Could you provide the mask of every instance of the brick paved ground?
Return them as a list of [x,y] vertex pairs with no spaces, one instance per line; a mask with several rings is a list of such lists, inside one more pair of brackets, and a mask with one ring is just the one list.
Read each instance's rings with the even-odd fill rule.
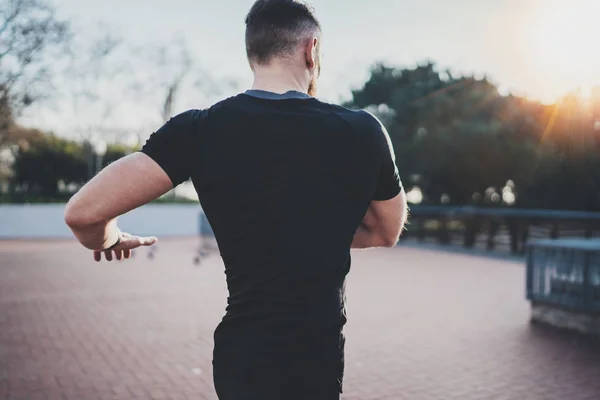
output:
[[[0,242],[0,400],[214,399],[211,374],[212,333],[225,305],[224,277],[219,259],[208,259],[199,269],[192,264],[196,240],[162,241],[152,262],[139,252],[130,263],[94,264],[86,251],[68,242]],[[347,347],[346,400],[404,399],[425,400],[600,400],[600,345],[594,341],[530,326],[528,305],[523,298],[523,268],[521,263],[412,248],[356,252],[348,289],[349,315]]]

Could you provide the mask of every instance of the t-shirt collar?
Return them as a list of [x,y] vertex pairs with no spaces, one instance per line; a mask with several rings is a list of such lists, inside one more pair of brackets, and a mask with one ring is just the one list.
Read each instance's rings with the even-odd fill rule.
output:
[[246,90],[245,94],[255,97],[264,99],[273,100],[296,99],[305,99],[312,98],[308,94],[293,90],[291,90],[285,93],[281,94],[267,91],[259,90],[251,89],[253,90]]

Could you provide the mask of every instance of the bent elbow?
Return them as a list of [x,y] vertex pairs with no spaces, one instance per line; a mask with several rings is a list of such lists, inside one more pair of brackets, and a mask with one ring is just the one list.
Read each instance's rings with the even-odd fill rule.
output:
[[64,217],[64,221],[68,227],[72,228],[77,228],[83,226],[83,219],[81,213],[75,209],[76,208],[69,204],[65,208]]
[[65,206],[64,216],[64,220],[67,226],[68,226],[72,229],[80,229],[88,227],[95,224],[95,223],[87,212],[80,206],[72,201],[71,201]]
[[390,248],[392,248],[396,246],[399,240],[399,236],[394,235],[394,236],[388,235],[390,236],[385,236],[381,237],[380,241],[381,243],[381,247]]

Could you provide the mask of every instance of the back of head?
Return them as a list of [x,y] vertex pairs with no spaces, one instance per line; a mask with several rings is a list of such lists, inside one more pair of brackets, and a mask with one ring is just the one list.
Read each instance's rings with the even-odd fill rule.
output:
[[246,17],[246,45],[247,55],[251,65],[267,65],[275,58],[283,58],[293,56],[299,46],[315,37],[321,37],[321,27],[312,8],[302,1],[298,0],[257,0]]

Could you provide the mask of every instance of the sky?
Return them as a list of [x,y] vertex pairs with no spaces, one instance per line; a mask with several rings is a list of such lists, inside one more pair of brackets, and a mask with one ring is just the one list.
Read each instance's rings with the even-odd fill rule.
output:
[[[474,73],[480,77],[486,76],[498,85],[503,93],[513,93],[549,102],[580,85],[585,90],[600,81],[600,53],[595,48],[595,38],[600,37],[600,25],[594,20],[600,13],[600,2],[592,0],[314,0],[310,2],[315,8],[324,30],[324,63],[319,96],[326,101],[339,102],[349,98],[351,88],[357,88],[366,80],[370,66],[379,60],[398,66],[411,66],[427,61],[434,61],[439,68],[461,73]],[[183,41],[196,61],[218,79],[233,79],[241,84],[233,90],[243,89],[251,84],[252,77],[245,58],[244,41],[244,18],[254,0],[52,0],[60,16],[72,20],[75,30],[83,36],[101,22],[126,42],[150,45]],[[24,117],[25,123],[69,135],[76,123],[94,116],[41,106],[31,109]],[[161,122],[156,110],[135,112],[131,106],[123,105],[123,112],[115,114],[124,127],[149,126]],[[177,104],[175,111],[204,106],[207,100],[189,94]],[[147,120],[148,124],[139,124],[140,119]]]

